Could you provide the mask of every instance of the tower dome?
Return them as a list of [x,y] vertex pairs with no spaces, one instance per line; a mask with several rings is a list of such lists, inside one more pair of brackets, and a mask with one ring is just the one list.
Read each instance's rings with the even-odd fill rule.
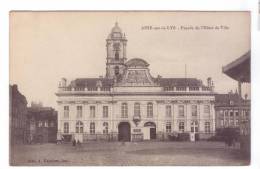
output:
[[112,29],[111,33],[122,33],[122,31],[120,27],[118,26],[118,22],[116,22],[114,27]]
[[116,22],[110,33],[111,34],[109,34],[107,39],[126,39],[125,34],[123,34],[122,29],[118,26],[118,22]]

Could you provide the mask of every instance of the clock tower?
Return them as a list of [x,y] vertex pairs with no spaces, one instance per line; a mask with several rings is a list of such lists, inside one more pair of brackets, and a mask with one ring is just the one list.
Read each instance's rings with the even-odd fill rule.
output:
[[125,63],[127,59],[126,56],[126,50],[127,40],[125,36],[125,34],[123,34],[121,28],[119,27],[117,21],[111,31],[111,32],[106,40],[107,57],[106,66],[106,77],[109,78],[120,78],[124,72],[125,68]]

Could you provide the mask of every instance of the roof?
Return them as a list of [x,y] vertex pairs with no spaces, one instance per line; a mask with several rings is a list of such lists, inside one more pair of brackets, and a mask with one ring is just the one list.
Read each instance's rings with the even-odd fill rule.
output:
[[[197,87],[204,86],[202,83],[202,81],[195,78],[153,78],[153,81],[159,83],[159,85],[162,87],[177,86],[186,86]],[[114,80],[113,79],[105,78],[78,78],[80,79],[75,79],[75,80],[71,82],[70,87],[74,86],[75,87],[81,87],[93,88],[97,87],[98,80],[99,81],[101,81],[102,85],[102,87],[112,87],[114,82]]]
[[196,87],[203,86],[202,81],[195,78],[155,78],[154,81],[158,83],[159,83],[159,85],[163,87],[170,86],[189,86]]
[[27,110],[28,112],[27,117],[29,118],[33,117],[37,119],[48,119],[46,118],[50,119],[57,118],[57,111],[51,107],[28,107]]
[[134,59],[130,59],[130,60],[126,62],[126,66],[129,67],[148,67],[149,65],[145,60],[138,58],[132,58]]
[[122,31],[120,27],[119,27],[117,22],[116,22],[114,27],[113,27],[111,32],[114,33],[121,33]]
[[102,87],[111,87],[113,84],[113,79],[103,78],[78,78],[71,82],[70,86],[77,87],[83,87],[92,88],[96,87],[97,83],[101,81]]
[[27,110],[31,112],[45,111],[51,111],[55,110],[51,107],[27,107]]
[[242,56],[228,64],[222,68],[222,72],[224,73],[235,80],[243,82],[250,82],[250,64],[251,52],[249,51]]
[[[218,106],[238,106],[239,102],[239,99],[242,99],[242,105],[249,105],[250,103],[250,101],[246,100],[245,100],[242,98],[240,98],[238,93],[231,93],[227,94],[216,94],[215,97],[215,105]],[[233,103],[233,105],[231,105],[231,100]]]

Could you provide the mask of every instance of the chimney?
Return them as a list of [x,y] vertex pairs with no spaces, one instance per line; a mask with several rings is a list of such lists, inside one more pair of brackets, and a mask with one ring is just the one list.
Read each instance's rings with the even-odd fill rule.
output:
[[208,87],[212,87],[212,81],[211,77],[208,77],[207,79],[207,83]]
[[61,80],[60,87],[66,87],[67,83],[66,85],[67,82],[67,79],[66,78],[62,78]]

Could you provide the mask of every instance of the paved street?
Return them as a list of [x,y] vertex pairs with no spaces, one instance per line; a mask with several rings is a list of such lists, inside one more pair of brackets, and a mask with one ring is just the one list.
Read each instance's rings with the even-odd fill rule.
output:
[[130,165],[134,166],[145,165],[223,165],[247,165],[248,161],[242,158],[237,148],[229,148],[225,147],[224,143],[216,142],[198,142],[194,143],[188,142],[141,142],[137,143],[129,142],[123,144],[119,142],[106,142],[100,143],[93,142],[84,144],[79,147],[74,147],[70,144],[64,144],[60,145],[52,144],[40,144],[20,146],[13,147],[12,159],[11,161],[13,165],[114,165],[121,166]]

